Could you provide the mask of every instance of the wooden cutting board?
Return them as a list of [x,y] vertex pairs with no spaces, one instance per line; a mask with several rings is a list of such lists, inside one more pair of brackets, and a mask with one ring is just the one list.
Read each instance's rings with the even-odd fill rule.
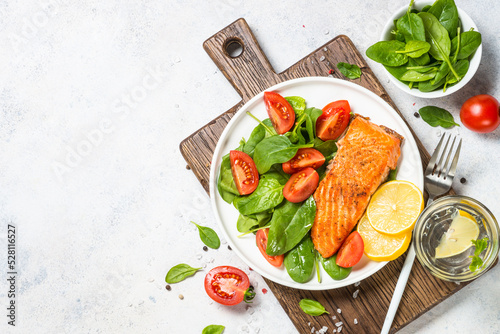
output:
[[[207,192],[209,192],[208,182],[213,151],[224,128],[235,112],[254,96],[267,88],[280,82],[296,78],[311,76],[328,76],[330,70],[334,68],[333,77],[348,80],[336,68],[337,62],[345,62],[358,65],[363,71],[361,78],[351,81],[372,91],[386,101],[403,117],[350,39],[346,36],[342,35],[336,37],[278,75],[272,68],[245,20],[239,19],[205,41],[203,45],[205,50],[242,97],[240,102],[184,140],[180,145],[181,152],[188,164]],[[380,333],[387,310],[405,257],[403,256],[387,264],[382,270],[362,281],[360,285],[322,291],[311,291],[299,290],[283,286],[266,279],[268,285],[300,333],[311,333],[311,328],[319,329],[327,325],[330,334],[336,328],[335,323],[343,321],[342,333]],[[425,312],[466,285],[446,282],[435,278],[426,271],[416,260],[391,330],[394,333]],[[303,298],[318,300],[331,314],[313,317],[306,314],[299,308],[299,302]],[[414,134],[422,159],[423,167],[427,164],[430,156]],[[235,57],[231,50],[238,45],[242,46],[242,53]],[[360,290],[356,298],[352,297],[356,290]],[[355,318],[359,324],[353,324]]]

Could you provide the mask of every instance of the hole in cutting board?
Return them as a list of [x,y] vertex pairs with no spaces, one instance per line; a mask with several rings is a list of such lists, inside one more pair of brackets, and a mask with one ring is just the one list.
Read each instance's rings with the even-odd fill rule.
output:
[[227,40],[224,44],[224,50],[227,56],[231,57],[232,58],[236,58],[240,56],[243,52],[243,44],[241,40],[236,38],[234,38]]

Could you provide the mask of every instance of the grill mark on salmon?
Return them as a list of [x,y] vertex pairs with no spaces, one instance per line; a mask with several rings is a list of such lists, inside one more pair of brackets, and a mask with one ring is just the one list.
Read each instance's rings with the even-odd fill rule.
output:
[[311,230],[311,236],[315,247],[324,258],[329,257],[336,253],[359,220],[364,212],[372,195],[380,185],[387,177],[391,169],[395,169],[401,153],[400,148],[403,137],[392,130],[372,123],[364,117],[356,117],[351,123],[343,138],[337,142],[338,148],[337,154],[330,164],[327,174],[318,186],[313,196],[316,202],[317,208],[315,220]]

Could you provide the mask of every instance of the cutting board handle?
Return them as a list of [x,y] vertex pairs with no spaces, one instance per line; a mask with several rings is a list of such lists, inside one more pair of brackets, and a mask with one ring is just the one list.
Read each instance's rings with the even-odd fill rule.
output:
[[203,43],[203,47],[222,72],[242,97],[245,103],[254,96],[269,87],[281,81],[273,69],[254,36],[245,20],[240,18],[208,39]]

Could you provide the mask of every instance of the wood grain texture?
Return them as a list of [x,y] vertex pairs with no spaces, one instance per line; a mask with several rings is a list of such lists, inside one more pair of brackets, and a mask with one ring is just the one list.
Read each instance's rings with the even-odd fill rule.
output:
[[[208,39],[203,45],[206,51],[242,97],[242,101],[203,127],[181,142],[180,147],[181,152],[188,164],[207,192],[212,155],[220,135],[232,116],[252,97],[271,86],[280,82],[296,78],[314,76],[329,76],[329,69],[334,69],[333,77],[351,81],[372,91],[386,101],[403,117],[350,39],[342,35],[336,37],[281,73],[275,73],[244,19],[239,19]],[[404,260],[403,256],[388,264],[376,274],[362,281],[358,287],[353,286],[325,291],[308,291],[289,288],[266,280],[272,291],[300,333],[310,333],[313,325],[317,330],[326,325],[331,329],[336,328],[335,322],[343,321],[342,333],[379,333],[381,328]],[[391,330],[394,333],[446,298],[466,285],[446,282],[432,277],[416,260]],[[303,297],[319,300],[331,314],[313,317],[306,314],[299,308],[299,302]],[[345,62],[358,65],[362,70],[362,77],[353,81],[346,78],[334,67],[339,62]],[[238,41],[243,47],[243,53],[238,57],[232,59],[224,49],[230,41]],[[422,158],[423,167],[427,164],[430,156],[413,132]],[[359,289],[359,295],[353,299],[353,293]],[[341,309],[342,313],[338,314],[336,309]],[[354,318],[359,322],[354,325]],[[331,319],[334,314],[336,319]]]

